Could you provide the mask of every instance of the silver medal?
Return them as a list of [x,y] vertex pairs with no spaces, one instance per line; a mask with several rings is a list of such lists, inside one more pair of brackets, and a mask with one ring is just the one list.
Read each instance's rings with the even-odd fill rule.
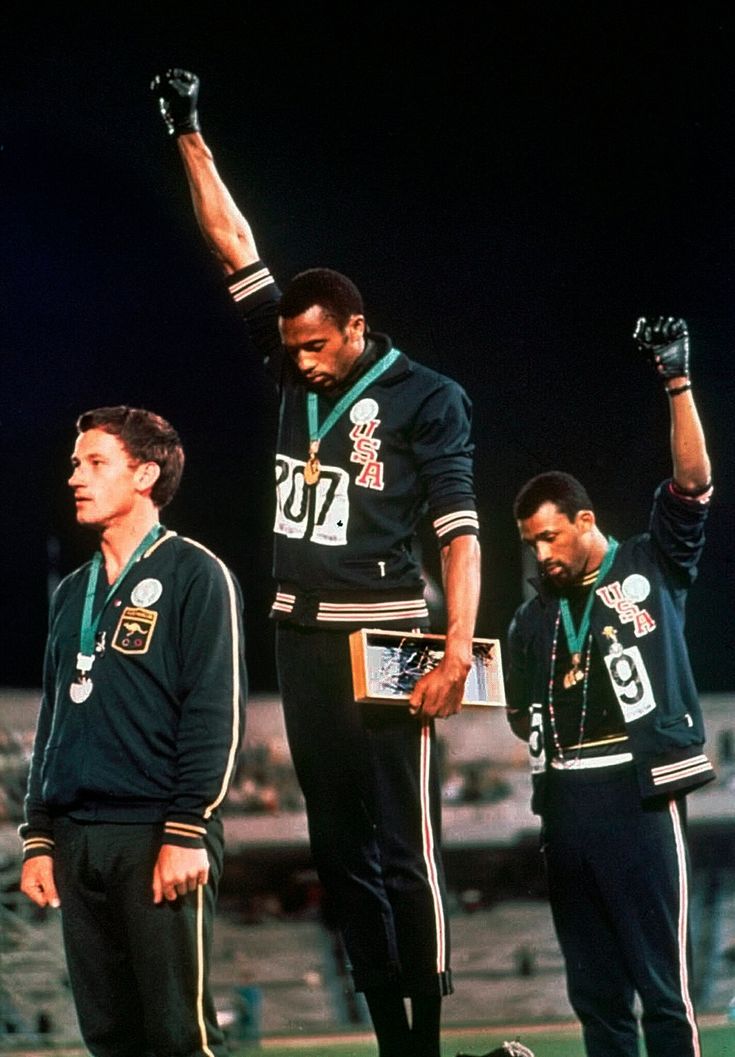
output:
[[93,688],[93,680],[82,677],[81,681],[76,681],[70,684],[69,693],[72,701],[77,704],[82,703],[87,700],[91,693]]
[[72,701],[76,703],[81,703],[87,700],[91,693],[93,688],[93,681],[86,676],[91,670],[95,660],[95,656],[86,654],[79,652],[77,656],[76,669],[77,667],[77,679],[70,685],[69,692]]

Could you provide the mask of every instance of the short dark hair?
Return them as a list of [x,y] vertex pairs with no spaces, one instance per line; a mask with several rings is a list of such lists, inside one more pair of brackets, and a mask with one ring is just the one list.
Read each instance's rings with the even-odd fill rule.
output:
[[593,506],[585,487],[572,475],[559,471],[550,471],[531,478],[519,491],[514,501],[513,510],[515,519],[519,521],[532,517],[545,502],[550,502],[556,505],[560,512],[572,522],[580,510],[594,510]]
[[80,415],[75,424],[79,435],[93,429],[99,429],[119,438],[129,455],[138,462],[154,462],[160,467],[160,474],[151,491],[151,498],[157,508],[161,509],[171,502],[179,486],[184,466],[185,457],[179,436],[173,427],[162,417],[150,411],[122,406],[102,407],[88,411]]
[[312,268],[298,274],[290,281],[282,295],[279,304],[279,313],[282,318],[291,319],[317,305],[324,309],[325,313],[334,319],[340,330],[345,328],[351,316],[364,314],[364,309],[362,295],[354,283],[341,273],[327,268]]

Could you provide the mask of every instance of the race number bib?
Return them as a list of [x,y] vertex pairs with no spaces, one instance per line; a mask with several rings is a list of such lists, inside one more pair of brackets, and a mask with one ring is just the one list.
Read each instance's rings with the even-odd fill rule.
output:
[[653,710],[656,706],[649,678],[638,647],[632,646],[624,649],[619,646],[604,657],[613,689],[620,705],[626,724],[635,721]]
[[347,529],[349,516],[348,473],[338,467],[320,465],[318,483],[307,487],[304,478],[305,462],[283,455],[276,455],[276,510],[274,532],[297,539],[305,539],[318,544],[329,546],[344,546],[347,542]]
[[531,774],[540,774],[544,772],[546,765],[546,760],[544,744],[542,706],[537,703],[533,703],[530,708],[530,727],[528,744]]

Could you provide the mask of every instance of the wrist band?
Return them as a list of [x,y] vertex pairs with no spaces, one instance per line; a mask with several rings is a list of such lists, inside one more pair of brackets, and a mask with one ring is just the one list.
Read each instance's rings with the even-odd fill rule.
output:
[[673,397],[681,394],[689,390],[692,388],[691,384],[688,382],[678,387],[672,388],[667,388],[666,391],[669,397]]
[[697,499],[705,495],[712,490],[712,482],[711,478],[704,486],[690,489],[682,486],[672,479],[671,484],[671,488],[674,493],[692,499]]

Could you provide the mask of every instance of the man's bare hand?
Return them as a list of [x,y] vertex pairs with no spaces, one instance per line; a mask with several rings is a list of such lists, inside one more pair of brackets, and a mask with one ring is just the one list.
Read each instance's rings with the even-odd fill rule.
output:
[[467,676],[471,665],[458,659],[452,659],[445,655],[436,667],[426,674],[417,682],[409,699],[409,707],[412,714],[428,718],[446,718],[457,713],[461,710]]
[[23,863],[20,884],[20,890],[30,899],[40,907],[50,906],[56,908],[61,906],[54,879],[53,857],[44,855],[30,858]]
[[198,886],[206,884],[209,876],[209,860],[205,849],[191,849],[163,843],[153,871],[153,901],[157,904],[164,900],[171,901],[190,892],[195,891]]

